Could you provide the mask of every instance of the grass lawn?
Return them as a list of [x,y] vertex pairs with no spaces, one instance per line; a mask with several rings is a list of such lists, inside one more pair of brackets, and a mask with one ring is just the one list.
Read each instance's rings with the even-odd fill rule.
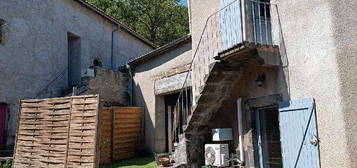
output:
[[115,163],[108,165],[101,166],[101,168],[155,168],[156,166],[155,160],[154,157],[139,157],[141,158],[136,158],[125,160],[119,161]]

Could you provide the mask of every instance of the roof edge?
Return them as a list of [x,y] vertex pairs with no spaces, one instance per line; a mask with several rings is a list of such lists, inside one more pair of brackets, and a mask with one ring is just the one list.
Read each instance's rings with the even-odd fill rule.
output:
[[160,54],[170,51],[176,47],[181,46],[181,45],[192,41],[191,34],[189,34],[187,35],[169,43],[150,52],[136,58],[131,60],[126,64],[131,65],[136,65],[144,61],[149,60],[153,58],[154,58]]
[[158,46],[152,42],[136,32],[123,23],[116,19],[112,16],[106,13],[94,5],[85,0],[74,0],[81,4],[85,7],[93,11],[99,15],[103,17],[114,24],[118,25],[121,29],[127,32],[143,42],[147,44],[151,47],[155,49],[159,47]]

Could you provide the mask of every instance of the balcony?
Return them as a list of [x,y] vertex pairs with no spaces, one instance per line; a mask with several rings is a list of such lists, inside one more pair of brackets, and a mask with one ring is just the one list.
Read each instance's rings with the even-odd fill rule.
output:
[[[206,82],[207,77],[210,73],[214,64],[223,60],[237,63],[245,60],[250,58],[248,57],[256,57],[266,64],[279,64],[280,58],[278,57],[279,53],[277,45],[281,40],[273,40],[272,25],[272,17],[274,10],[277,10],[276,6],[266,2],[252,0],[248,1],[242,0],[236,0],[228,3],[225,7],[211,15],[207,20],[196,51],[193,58],[192,65],[193,89],[193,103],[195,106]],[[257,51],[258,55],[250,54]],[[280,30],[280,25],[275,26]]]

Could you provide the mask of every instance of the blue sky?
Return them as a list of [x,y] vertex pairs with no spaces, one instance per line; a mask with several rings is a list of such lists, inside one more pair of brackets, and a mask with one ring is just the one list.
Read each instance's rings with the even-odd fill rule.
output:
[[185,5],[187,5],[187,0],[181,0],[180,3],[180,4]]

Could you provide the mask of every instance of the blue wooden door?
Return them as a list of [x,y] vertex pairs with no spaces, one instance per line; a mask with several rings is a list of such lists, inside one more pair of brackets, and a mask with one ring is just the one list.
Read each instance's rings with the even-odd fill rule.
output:
[[279,103],[279,121],[281,141],[282,150],[283,166],[285,168],[320,168],[319,149],[317,130],[316,123],[316,118],[314,100],[315,99],[309,98],[307,99],[303,99],[291,101],[287,101]]

